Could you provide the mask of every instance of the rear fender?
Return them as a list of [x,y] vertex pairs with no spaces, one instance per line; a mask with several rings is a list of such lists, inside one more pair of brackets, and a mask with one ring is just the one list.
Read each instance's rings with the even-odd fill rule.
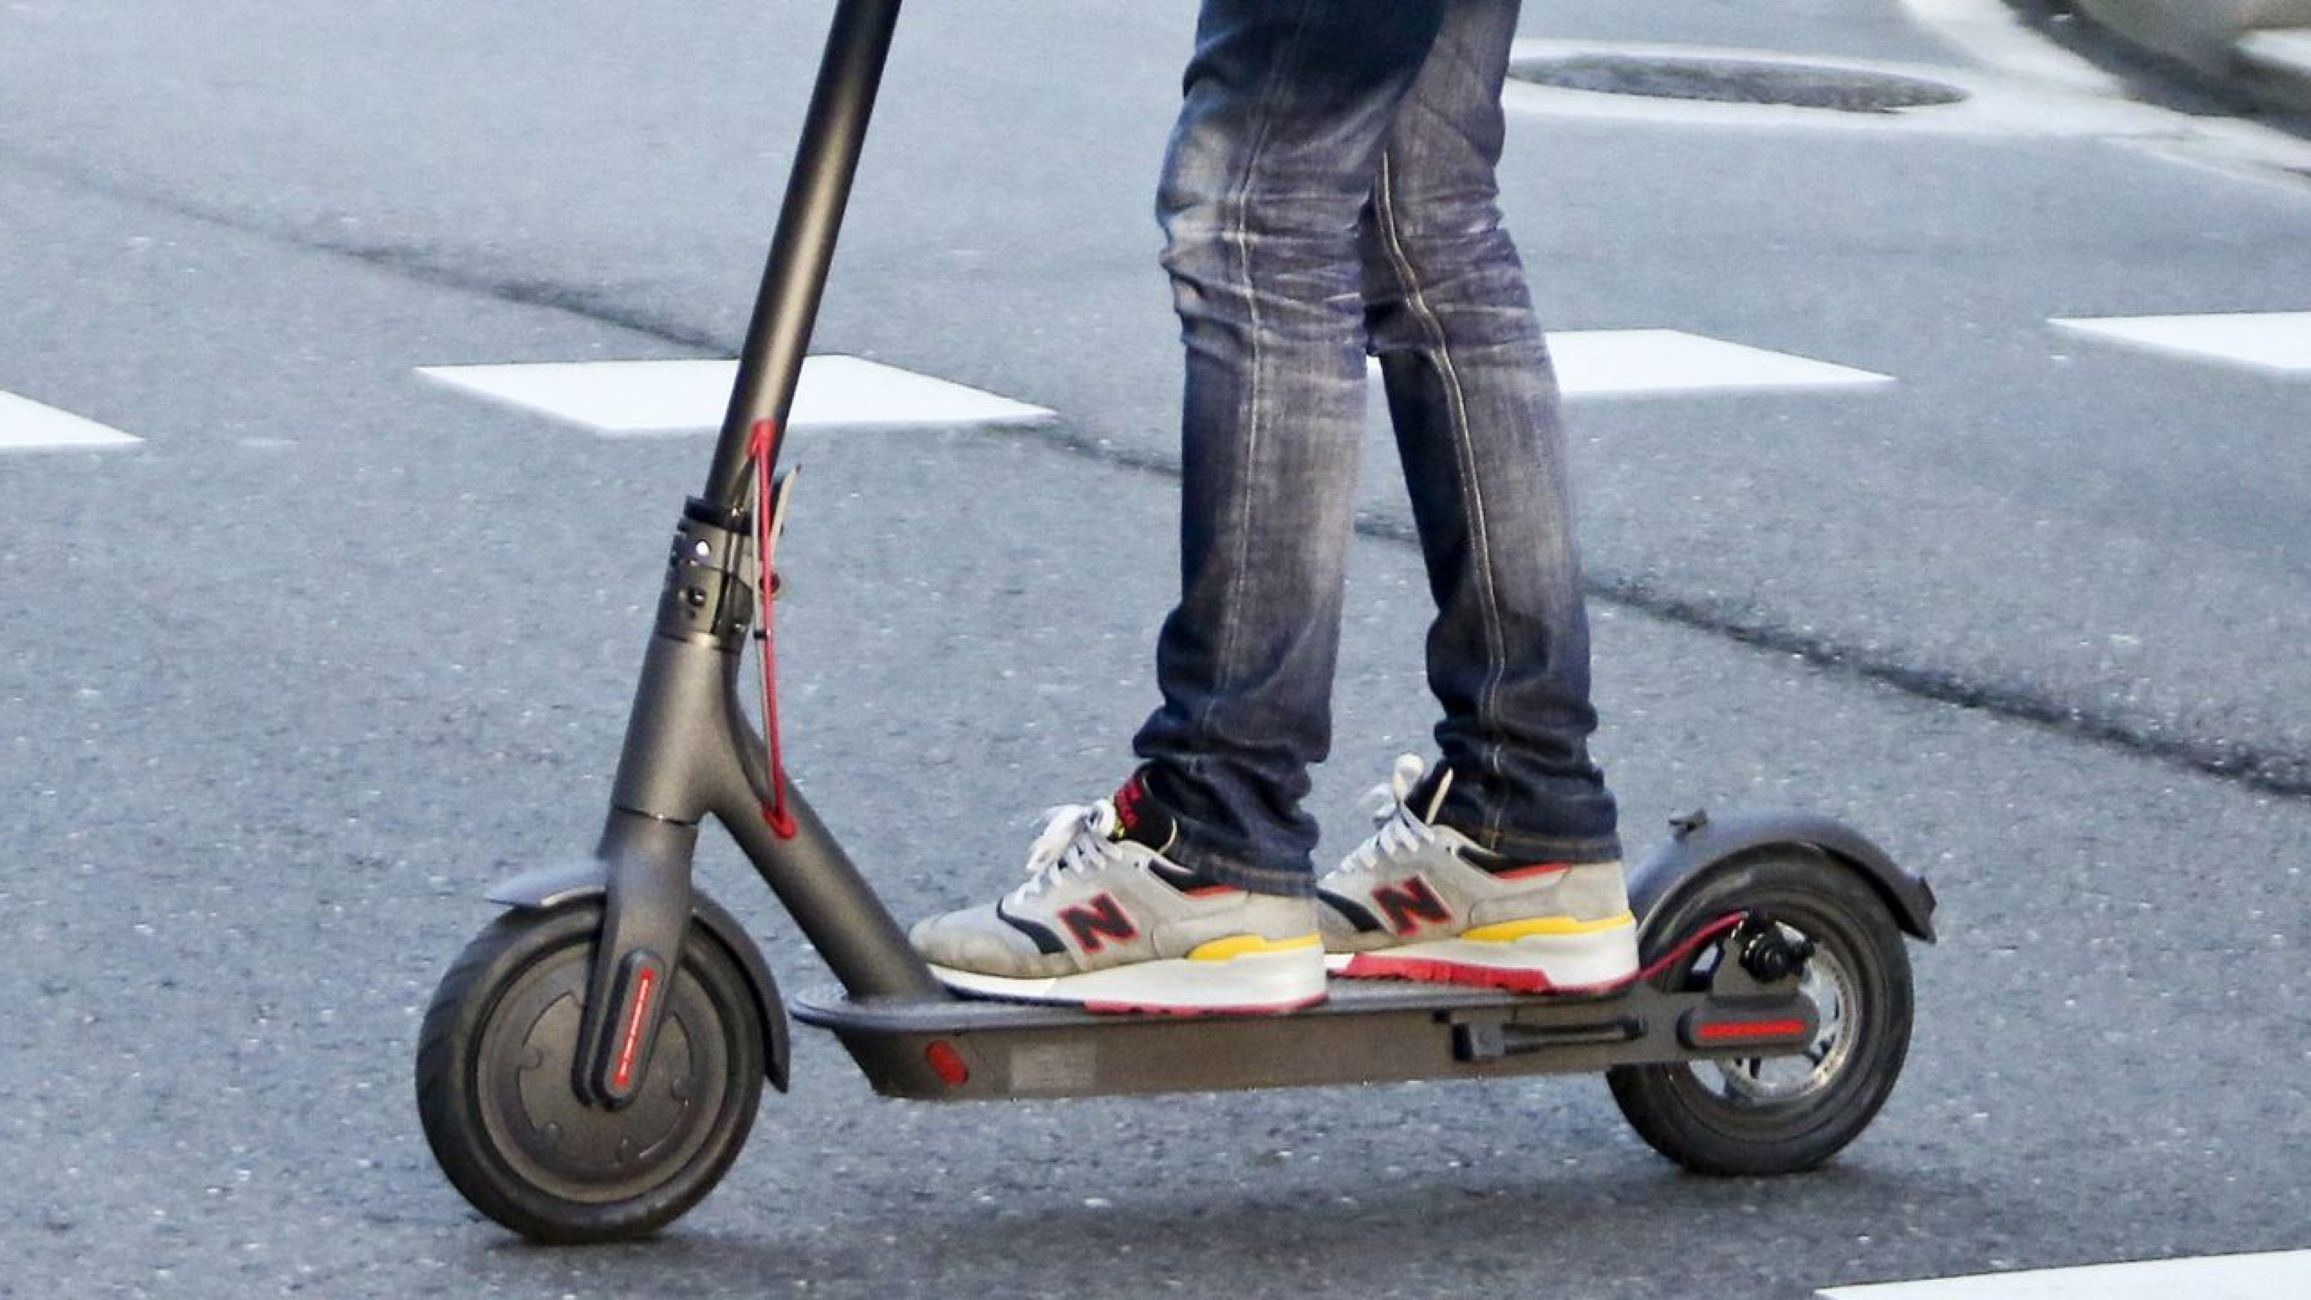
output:
[[1629,881],[1632,911],[1641,919],[1654,915],[1688,884],[1722,863],[1759,850],[1788,845],[1805,845],[1819,850],[1857,874],[1877,891],[1904,932],[1927,943],[1934,942],[1933,916],[1937,902],[1927,881],[1900,868],[1885,852],[1859,832],[1829,818],[1792,811],[1765,811],[1734,814],[1717,819],[1699,811],[1673,821],[1678,833],[1633,870]]

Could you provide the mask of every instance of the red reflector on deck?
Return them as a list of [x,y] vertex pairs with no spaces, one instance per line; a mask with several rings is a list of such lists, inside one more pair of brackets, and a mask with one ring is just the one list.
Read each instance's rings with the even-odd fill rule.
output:
[[932,1070],[942,1082],[951,1087],[958,1087],[966,1083],[970,1077],[969,1069],[960,1052],[950,1043],[942,1040],[931,1043],[926,1050],[926,1060]]

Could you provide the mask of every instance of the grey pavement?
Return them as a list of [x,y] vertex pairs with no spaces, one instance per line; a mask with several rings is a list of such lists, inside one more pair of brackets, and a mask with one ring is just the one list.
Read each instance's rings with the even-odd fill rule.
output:
[[[407,1094],[416,1018],[499,873],[585,847],[601,809],[669,520],[706,456],[701,440],[606,441],[416,382],[418,364],[725,354],[740,333],[826,5],[400,4],[281,15],[257,3],[87,0],[0,12],[0,386],[144,436],[131,452],[0,458],[0,839],[0,948],[19,995],[0,1044],[19,1081],[0,1129],[0,1295],[1114,1294],[1473,1293],[1799,1295],[1836,1283],[2311,1243],[2304,1221],[2311,748],[2303,382],[2120,350],[2054,332],[2049,317],[2311,309],[2311,187],[2171,138],[1775,130],[1520,117],[1503,198],[1554,325],[1679,328],[1895,374],[1888,391],[1578,403],[1572,411],[1598,623],[1601,744],[1640,844],[1680,808],[1792,803],[1852,819],[1936,880],[1947,941],[1916,951],[1922,1011],[1910,1071],[1878,1125],[1826,1172],[1778,1182],[1689,1179],[1643,1150],[1593,1080],[948,1109],[874,1101],[833,1043],[811,1034],[726,1186],[656,1243],[573,1253],[523,1248],[466,1210],[430,1165]],[[1006,885],[1036,807],[1111,785],[1151,695],[1145,661],[1170,580],[1177,361],[1146,208],[1193,6],[919,1],[909,10],[818,348],[875,357],[1057,409],[1056,430],[804,434],[783,657],[794,769],[902,916]],[[1339,694],[1341,743],[1312,803],[1346,847],[1358,792],[1426,731],[1417,660],[1425,596],[1377,434]],[[1532,37],[1695,42],[1962,67],[1964,57],[1889,3],[1530,7]],[[790,990],[825,982],[817,960],[720,845],[703,878],[756,932]]]

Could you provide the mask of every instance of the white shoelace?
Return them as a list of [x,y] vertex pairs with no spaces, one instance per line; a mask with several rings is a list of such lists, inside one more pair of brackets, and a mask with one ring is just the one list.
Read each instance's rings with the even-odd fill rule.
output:
[[1090,804],[1054,806],[1043,811],[1043,827],[1030,847],[1025,872],[1031,879],[1022,896],[1037,896],[1065,875],[1084,873],[1124,861],[1119,843],[1112,838],[1120,820],[1111,800],[1102,798]]
[[[1435,829],[1412,810],[1407,802],[1426,773],[1425,761],[1418,755],[1409,753],[1397,757],[1390,780],[1373,787],[1365,796],[1371,803],[1376,832],[1350,855],[1344,867],[1350,872],[1377,869],[1383,861],[1415,852],[1436,840]],[[1440,805],[1453,777],[1447,768],[1431,801],[1432,809]]]

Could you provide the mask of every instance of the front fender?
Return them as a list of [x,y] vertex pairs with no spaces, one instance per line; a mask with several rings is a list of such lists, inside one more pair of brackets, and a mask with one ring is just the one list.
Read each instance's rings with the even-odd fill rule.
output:
[[[785,1006],[774,979],[758,949],[735,918],[703,892],[693,890],[693,916],[721,943],[745,974],[757,1001],[766,1050],[766,1075],[775,1089],[784,1093],[790,1085],[790,1034]],[[598,860],[570,865],[536,869],[498,884],[488,895],[491,902],[522,910],[552,910],[605,897],[608,888],[605,868]]]
[[1903,931],[1925,942],[1934,943],[1933,914],[1938,903],[1927,881],[1902,869],[1880,848],[1856,830],[1831,819],[1801,812],[1776,810],[1734,814],[1717,819],[1701,811],[1676,820],[1677,834],[1633,870],[1629,881],[1632,911],[1641,918],[1651,916],[1683,886],[1719,863],[1753,851],[1781,845],[1800,844],[1816,848],[1856,872],[1879,893]]

